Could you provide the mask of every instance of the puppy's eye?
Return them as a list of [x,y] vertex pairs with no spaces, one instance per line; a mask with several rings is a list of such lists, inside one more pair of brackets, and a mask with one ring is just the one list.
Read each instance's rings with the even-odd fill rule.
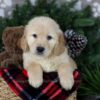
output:
[[52,38],[52,36],[48,35],[47,38],[49,40],[53,39]]
[[37,35],[35,34],[31,35],[35,38],[37,38]]

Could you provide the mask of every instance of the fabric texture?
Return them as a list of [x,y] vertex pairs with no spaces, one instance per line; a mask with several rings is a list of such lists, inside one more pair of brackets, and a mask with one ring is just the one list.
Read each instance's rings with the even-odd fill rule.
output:
[[44,81],[42,85],[38,88],[37,89],[33,87],[30,84],[29,86],[28,80],[28,76],[26,71],[19,66],[19,67],[14,65],[10,65],[5,68],[1,68],[0,71],[0,75],[5,81],[11,89],[16,95],[20,97],[24,100],[64,100],[73,92],[78,89],[79,85],[81,81],[81,79],[80,74],[78,70],[75,70],[73,74],[75,82],[73,88],[69,91],[64,90],[60,85],[58,76],[56,72],[46,73],[43,74],[43,77]]

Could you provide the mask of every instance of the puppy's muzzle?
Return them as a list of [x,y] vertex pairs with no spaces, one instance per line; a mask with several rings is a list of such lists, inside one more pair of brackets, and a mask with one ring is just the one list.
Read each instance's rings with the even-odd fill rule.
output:
[[42,54],[44,53],[45,49],[44,47],[40,46],[36,48],[37,54],[41,55]]

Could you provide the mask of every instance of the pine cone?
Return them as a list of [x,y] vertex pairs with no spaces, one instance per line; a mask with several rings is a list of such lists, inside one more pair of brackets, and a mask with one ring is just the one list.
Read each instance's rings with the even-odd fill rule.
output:
[[74,58],[74,57],[79,56],[82,51],[85,47],[87,43],[87,38],[85,36],[77,34],[77,33],[72,30],[67,30],[64,35],[65,35],[65,38],[68,44],[69,55]]

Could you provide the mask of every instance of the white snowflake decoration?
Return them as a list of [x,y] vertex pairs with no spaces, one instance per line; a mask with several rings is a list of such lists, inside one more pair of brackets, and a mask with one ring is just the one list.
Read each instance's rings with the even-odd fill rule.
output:
[[92,2],[92,0],[87,0],[87,2]]
[[7,7],[11,7],[12,5],[12,0],[0,0],[0,15],[1,17],[5,17],[5,12],[6,14],[5,10],[9,8]]
[[3,17],[5,16],[4,9],[0,8],[0,16]]
[[12,6],[12,0],[3,0],[6,5],[8,6]]
[[95,1],[92,5],[93,16],[96,17],[100,17],[100,3],[96,2]]
[[33,4],[31,5],[35,5],[36,0],[30,0],[30,2]]
[[6,8],[6,4],[2,3],[1,3],[0,7],[2,8]]
[[71,2],[73,0],[66,0],[66,2]]
[[74,9],[79,11],[82,10],[82,1],[80,0],[75,4]]

